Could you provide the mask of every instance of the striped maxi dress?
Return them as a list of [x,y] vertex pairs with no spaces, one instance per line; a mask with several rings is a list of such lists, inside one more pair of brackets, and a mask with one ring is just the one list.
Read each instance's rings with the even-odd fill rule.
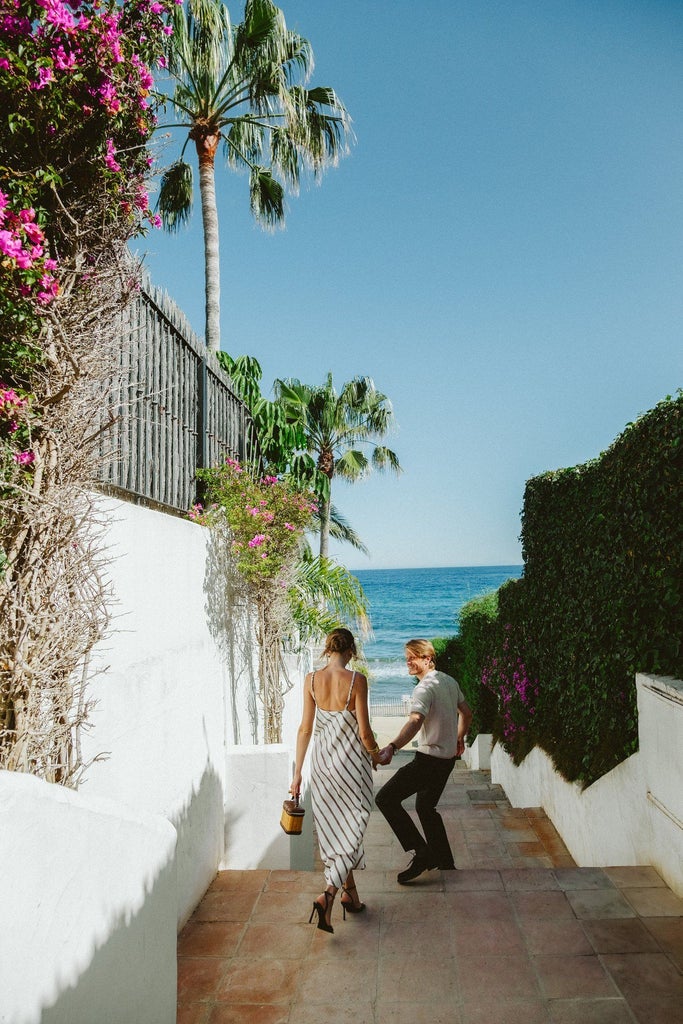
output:
[[[326,884],[341,888],[351,870],[365,867],[363,840],[372,807],[372,762],[360,739],[358,723],[354,712],[348,709],[355,678],[354,671],[344,709],[340,711],[324,710],[316,705],[315,728],[311,764],[311,787],[312,805],[321,857],[325,866]],[[311,683],[311,692],[315,702],[314,673]]]

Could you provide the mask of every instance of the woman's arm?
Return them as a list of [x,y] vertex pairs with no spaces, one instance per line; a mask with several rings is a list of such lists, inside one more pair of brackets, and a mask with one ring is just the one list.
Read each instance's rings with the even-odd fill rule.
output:
[[315,716],[315,704],[310,689],[310,673],[304,678],[304,700],[302,718],[297,734],[295,762],[295,770],[290,788],[290,792],[294,797],[300,792],[302,768],[305,757],[312,734]]
[[355,709],[361,741],[372,758],[374,767],[379,763],[379,749],[376,738],[370,724],[369,716],[367,678],[363,675],[357,673],[355,683]]

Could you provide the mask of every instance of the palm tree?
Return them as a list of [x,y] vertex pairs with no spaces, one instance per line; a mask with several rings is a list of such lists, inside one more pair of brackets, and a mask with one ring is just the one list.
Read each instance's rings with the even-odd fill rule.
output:
[[[371,469],[401,471],[397,456],[392,450],[374,441],[384,437],[394,425],[393,409],[388,398],[376,389],[373,380],[366,376],[357,377],[344,384],[339,395],[335,390],[330,372],[324,385],[315,387],[308,386],[295,379],[277,380],[274,385],[277,399],[283,404],[287,420],[300,428],[305,436],[307,453],[317,456],[318,488],[321,499],[320,557],[327,558],[330,532],[331,483],[335,474],[349,481],[355,481],[366,475]],[[372,448],[370,458],[362,448]]]
[[220,349],[220,296],[219,241],[214,158],[221,140],[229,167],[248,170],[251,210],[257,220],[270,229],[284,223],[284,190],[296,191],[303,171],[310,170],[316,177],[346,151],[351,132],[349,115],[331,87],[305,88],[313,69],[313,54],[309,41],[287,28],[282,11],[269,0],[246,0],[243,23],[233,27],[224,0],[188,0],[187,7],[175,7],[167,57],[169,73],[176,86],[170,101],[178,119],[173,124],[160,126],[189,129],[180,158],[162,176],[158,207],[164,227],[173,231],[190,218],[193,191],[192,168],[183,158],[190,139],[194,143],[198,157],[205,254],[206,344],[212,352]]
[[[301,424],[288,422],[283,404],[269,400],[261,394],[262,368],[254,356],[243,355],[233,358],[227,351],[220,351],[217,355],[218,363],[230,377],[234,390],[246,405],[253,419],[259,440],[259,445],[267,470],[286,477],[302,489],[315,489],[320,480],[315,461],[303,449],[307,443]],[[337,508],[332,504],[329,509],[329,531],[332,538],[347,543],[364,554],[369,554],[368,549],[360,537]],[[322,517],[320,508],[313,516],[314,529],[320,533]]]

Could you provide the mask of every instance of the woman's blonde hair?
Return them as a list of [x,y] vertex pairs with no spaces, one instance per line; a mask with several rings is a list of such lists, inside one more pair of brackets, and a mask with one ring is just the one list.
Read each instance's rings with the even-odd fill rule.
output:
[[431,661],[435,665],[436,653],[435,648],[430,641],[423,639],[415,639],[408,641],[405,645],[405,649],[417,657],[428,657]]
[[355,656],[357,652],[354,637],[348,629],[340,627],[333,630],[327,635],[323,654],[328,655],[334,653],[345,653],[349,651]]

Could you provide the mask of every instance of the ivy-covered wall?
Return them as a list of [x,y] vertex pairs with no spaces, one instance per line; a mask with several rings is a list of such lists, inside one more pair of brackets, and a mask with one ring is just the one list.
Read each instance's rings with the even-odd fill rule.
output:
[[589,785],[632,753],[637,746],[636,672],[683,676],[683,393],[665,400],[629,426],[599,458],[579,466],[543,474],[527,482],[522,519],[524,577],[503,586],[499,592],[498,638],[481,663],[483,684],[498,691],[498,709],[493,732],[518,764],[535,744],[545,749],[565,778]]

